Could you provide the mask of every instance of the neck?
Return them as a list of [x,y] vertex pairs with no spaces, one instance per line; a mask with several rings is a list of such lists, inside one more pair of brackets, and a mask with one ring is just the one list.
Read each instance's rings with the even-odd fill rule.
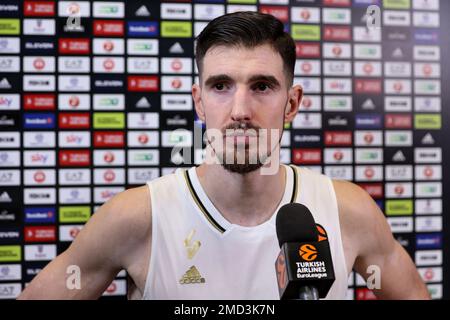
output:
[[228,171],[219,164],[207,164],[203,163],[196,170],[199,180],[205,192],[215,207],[219,210],[223,217],[231,223],[249,227],[258,225],[270,219],[282,199],[284,192],[286,180],[286,174],[284,166],[280,166],[276,174],[270,175],[265,175],[261,174],[261,169],[242,175]]

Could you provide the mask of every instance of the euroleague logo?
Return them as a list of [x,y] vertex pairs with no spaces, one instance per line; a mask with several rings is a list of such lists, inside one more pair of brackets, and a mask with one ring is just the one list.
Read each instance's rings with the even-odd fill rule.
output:
[[[303,244],[299,249],[299,254],[302,259],[309,262],[310,261],[314,261],[317,257],[317,250],[315,246],[311,244]],[[316,223],[316,227],[318,232],[318,237],[317,241],[319,242],[324,241],[329,239],[325,230],[321,225],[317,224]]]
[[327,232],[326,232],[324,227],[319,224],[316,224],[316,226],[318,233],[318,242],[319,242],[323,241],[328,240]]
[[316,247],[311,244],[303,244],[299,249],[299,254],[302,259],[309,262],[310,261],[314,261],[317,257],[317,251]]

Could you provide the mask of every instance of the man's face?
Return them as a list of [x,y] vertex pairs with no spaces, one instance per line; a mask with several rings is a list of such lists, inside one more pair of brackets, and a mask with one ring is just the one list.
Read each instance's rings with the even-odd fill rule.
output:
[[[297,112],[301,96],[301,88],[297,86],[293,88],[289,88],[281,56],[268,45],[263,45],[253,48],[216,46],[208,50],[203,60],[201,79],[201,86],[194,85],[192,91],[197,113],[200,119],[206,122],[206,126],[208,139],[218,159],[227,170],[243,174],[258,169],[271,154],[274,148],[278,148],[278,143],[281,138],[284,123],[291,121]],[[218,129],[214,135],[210,134],[211,129]]]

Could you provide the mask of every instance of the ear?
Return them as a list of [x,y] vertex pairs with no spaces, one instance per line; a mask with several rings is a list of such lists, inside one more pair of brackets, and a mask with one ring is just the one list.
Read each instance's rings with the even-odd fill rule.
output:
[[198,117],[201,121],[205,122],[205,112],[203,106],[203,104],[201,98],[201,87],[197,84],[193,84],[192,89],[192,95],[194,103],[194,106]]
[[301,86],[299,85],[295,85],[289,90],[289,94],[288,103],[285,107],[284,122],[286,123],[290,123],[294,119],[298,112],[303,95],[303,90]]

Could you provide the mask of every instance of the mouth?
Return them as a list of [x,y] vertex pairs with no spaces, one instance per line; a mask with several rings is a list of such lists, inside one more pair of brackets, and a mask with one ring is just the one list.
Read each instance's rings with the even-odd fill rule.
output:
[[257,133],[253,130],[235,129],[236,130],[231,129],[227,129],[225,135],[224,133],[224,137],[228,138],[229,137],[246,137],[250,138],[253,137],[257,137]]
[[255,140],[257,137],[255,130],[249,130],[237,129],[235,130],[226,130],[230,132],[228,132],[224,135],[224,139],[229,143],[231,142],[235,144],[242,144],[249,145],[251,140]]

